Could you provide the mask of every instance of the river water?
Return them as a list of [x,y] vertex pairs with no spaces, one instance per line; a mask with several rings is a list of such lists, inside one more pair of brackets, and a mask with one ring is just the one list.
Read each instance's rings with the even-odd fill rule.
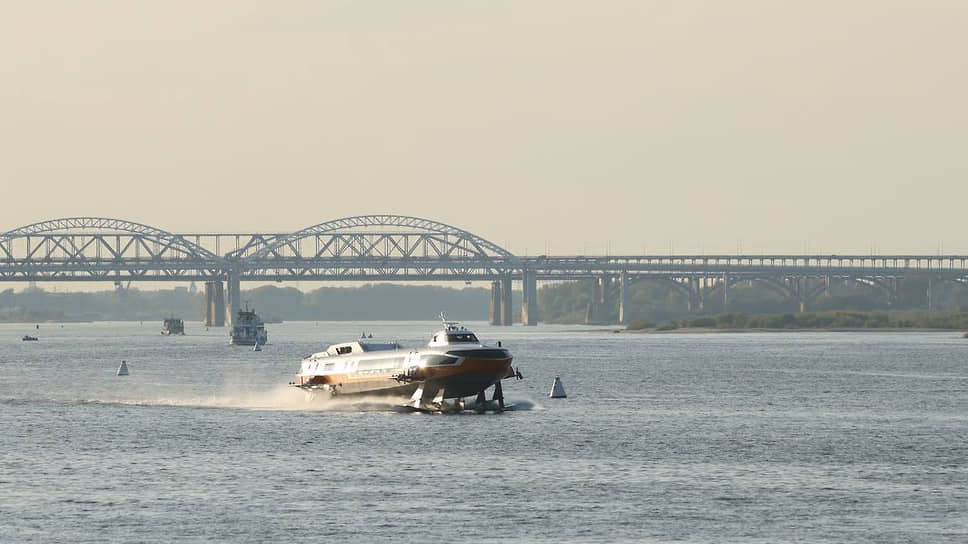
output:
[[[262,352],[227,345],[227,330],[187,323],[185,337],[161,337],[159,323],[0,325],[0,542],[302,542],[337,541],[687,542],[968,542],[968,342],[955,333],[782,333],[637,335],[551,326],[502,328],[471,324],[485,342],[504,341],[526,379],[506,382],[505,393],[517,409],[503,414],[442,415],[400,412],[387,405],[327,403],[285,386],[297,370],[300,357],[333,342],[357,338],[362,330],[409,345],[425,344],[436,322],[344,323],[298,322],[267,325],[271,342]],[[547,399],[554,375],[561,374],[568,399]],[[130,376],[114,375],[122,358],[128,361]],[[21,342],[26,332],[40,337],[39,342]]]

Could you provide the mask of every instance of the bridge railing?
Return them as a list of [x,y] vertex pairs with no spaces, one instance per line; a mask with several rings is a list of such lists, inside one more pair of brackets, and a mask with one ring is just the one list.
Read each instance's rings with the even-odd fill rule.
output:
[[968,256],[960,255],[929,256],[923,255],[762,255],[758,256],[742,255],[679,255],[667,256],[645,255],[627,255],[623,256],[555,256],[521,257],[522,261],[533,267],[604,266],[615,268],[643,269],[653,267],[663,267],[667,268],[684,267],[694,268],[701,266],[733,269],[758,267],[775,269],[787,268],[892,269],[917,270],[968,270]]

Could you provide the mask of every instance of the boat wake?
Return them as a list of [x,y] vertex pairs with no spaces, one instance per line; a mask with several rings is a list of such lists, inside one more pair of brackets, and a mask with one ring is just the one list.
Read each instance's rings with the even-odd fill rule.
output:
[[[289,386],[278,386],[267,391],[235,392],[228,394],[204,398],[188,399],[160,399],[156,401],[142,402],[138,404],[150,405],[240,409],[270,411],[318,411],[341,412],[379,412],[414,413],[412,409],[405,405],[407,399],[382,396],[339,396],[333,397],[325,393],[311,393]],[[543,410],[543,406],[531,400],[508,398],[508,405],[505,411],[522,411]],[[473,413],[471,410],[463,413]]]
[[[392,398],[377,396],[356,396],[332,397],[323,393],[311,393],[286,385],[280,385],[264,391],[244,391],[236,390],[209,396],[161,396],[157,398],[19,398],[1,399],[0,403],[106,404],[153,407],[181,407],[235,409],[261,411],[302,411],[414,413],[412,409],[404,405],[406,399]],[[543,410],[541,405],[531,400],[508,398],[507,411],[520,411]]]

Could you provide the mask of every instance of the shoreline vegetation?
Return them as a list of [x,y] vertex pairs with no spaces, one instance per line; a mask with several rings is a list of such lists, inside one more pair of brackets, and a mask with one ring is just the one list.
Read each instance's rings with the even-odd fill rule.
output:
[[[933,292],[930,311],[918,278],[913,278],[890,302],[874,291],[863,292],[842,286],[831,286],[831,294],[812,303],[811,312],[797,313],[788,297],[772,295],[767,291],[738,285],[731,288],[730,313],[724,312],[712,293],[706,293],[703,315],[689,314],[689,306],[679,291],[649,282],[634,283],[629,289],[627,311],[630,332],[814,331],[968,330],[968,288]],[[491,290],[466,286],[461,289],[429,285],[366,284],[354,287],[324,287],[305,292],[293,287],[263,286],[242,292],[242,298],[267,321],[398,321],[434,319],[442,309],[453,319],[464,321],[487,321]],[[0,291],[0,323],[86,322],[105,321],[151,321],[174,315],[188,320],[203,319],[204,295],[192,287],[178,286],[172,289],[142,291],[134,288],[89,292],[52,292],[33,287],[18,291],[11,288]],[[594,283],[577,281],[542,285],[538,293],[539,322],[547,324],[582,324],[619,329],[617,300],[601,301],[595,296]],[[512,314],[519,323],[521,293],[512,292]]]
[[26,310],[18,308],[16,311],[0,313],[0,323],[35,323],[62,322],[73,321],[65,317],[64,311],[54,311],[44,310],[40,311]]
[[[266,321],[333,321],[432,320],[444,310],[450,318],[461,320],[487,320],[490,290],[478,287],[455,288],[427,285],[366,284],[358,287],[324,287],[307,292],[291,287],[262,286],[242,291],[240,300],[255,310]],[[180,286],[173,289],[143,290],[128,288],[111,291],[60,292],[31,288],[19,291],[12,289],[0,290],[0,322],[17,323],[117,321],[160,321],[167,317],[177,317],[191,321],[204,319],[205,296],[195,288]],[[519,308],[520,295],[515,293],[514,299]]]
[[[642,319],[630,323],[625,330],[632,332],[699,332],[790,331],[902,331],[906,330],[935,331],[963,331],[968,330],[968,313],[876,312],[831,311],[827,312],[816,312],[772,314],[749,314],[735,313],[679,319],[657,323]],[[968,339],[968,332],[964,336]]]

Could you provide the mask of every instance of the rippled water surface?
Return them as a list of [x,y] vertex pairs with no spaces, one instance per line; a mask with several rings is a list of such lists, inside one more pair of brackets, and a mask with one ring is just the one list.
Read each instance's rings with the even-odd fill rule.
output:
[[[506,383],[506,394],[518,409],[501,415],[436,415],[404,413],[377,404],[344,405],[311,400],[287,386],[302,355],[367,332],[408,345],[423,344],[437,323],[285,323],[268,325],[271,343],[261,353],[227,345],[227,330],[186,323],[186,337],[161,337],[159,323],[0,325],[0,542],[317,542],[334,537],[342,541],[465,541],[902,542],[968,542],[968,342],[955,333],[841,333],[636,335],[553,326],[496,328],[473,324],[481,338],[509,346],[526,380]],[[561,375],[569,397],[558,401],[546,398],[555,374]],[[114,376],[121,359],[128,360],[131,376]],[[21,342],[24,333],[39,335],[39,342]]]

